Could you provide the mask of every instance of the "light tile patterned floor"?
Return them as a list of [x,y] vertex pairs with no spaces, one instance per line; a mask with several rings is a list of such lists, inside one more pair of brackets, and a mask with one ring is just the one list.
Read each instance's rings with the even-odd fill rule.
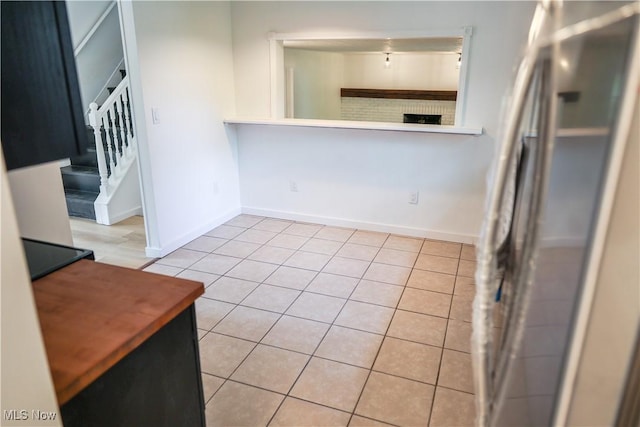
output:
[[202,281],[207,291],[196,303],[207,426],[370,426],[387,425],[410,426],[473,426],[474,402],[469,342],[471,331],[471,302],[474,291],[475,256],[473,246],[267,218],[242,214],[144,269],[149,271]]

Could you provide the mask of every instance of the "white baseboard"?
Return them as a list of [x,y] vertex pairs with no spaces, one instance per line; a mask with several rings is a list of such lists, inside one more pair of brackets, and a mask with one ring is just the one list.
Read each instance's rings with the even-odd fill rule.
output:
[[165,256],[214,228],[223,224],[241,213],[246,214],[305,222],[316,223],[334,226],[389,233],[399,235],[471,244],[477,242],[478,236],[430,230],[387,224],[353,220],[341,218],[327,217],[290,212],[248,207],[233,209],[207,223],[160,247],[146,246],[145,251],[146,257],[159,258]]
[[162,249],[158,247],[154,247],[146,246],[145,249],[145,256],[149,258],[159,258],[161,257]]
[[241,213],[241,209],[239,207],[230,210],[211,221],[198,227],[193,230],[170,242],[159,247],[153,247],[147,246],[145,249],[145,253],[147,257],[159,258],[165,256],[214,228],[228,221]]
[[396,225],[353,220],[341,218],[319,216],[300,213],[248,207],[242,207],[242,213],[246,214],[298,221],[323,224],[333,226],[360,229],[414,237],[424,238],[471,244],[475,244],[478,239],[478,235],[469,235],[447,232],[443,232]]
[[119,213],[110,215],[110,223],[104,225],[110,225],[115,224],[121,221],[136,215],[143,216],[143,211],[141,206],[138,206]]

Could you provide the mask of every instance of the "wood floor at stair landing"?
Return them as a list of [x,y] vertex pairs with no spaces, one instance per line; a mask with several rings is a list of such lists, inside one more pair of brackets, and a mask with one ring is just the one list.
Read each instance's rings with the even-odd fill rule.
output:
[[144,227],[144,219],[140,216],[134,216],[110,226],[98,224],[94,221],[78,218],[70,218],[74,246],[81,248],[94,250],[95,260],[104,263],[132,268],[139,268],[151,262],[154,258],[146,258],[145,253],[146,239]]

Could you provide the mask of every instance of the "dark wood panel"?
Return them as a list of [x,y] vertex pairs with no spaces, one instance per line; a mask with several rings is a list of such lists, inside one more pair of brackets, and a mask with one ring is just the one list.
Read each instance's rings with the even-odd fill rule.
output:
[[146,427],[205,426],[204,409],[204,398],[202,390],[196,325],[193,304],[185,310],[94,382],[61,407],[61,417],[65,427]]
[[181,279],[84,260],[75,263],[33,282],[34,296],[48,359],[59,404],[66,402],[104,373],[189,306],[205,291],[202,283]]
[[13,169],[82,154],[88,145],[84,124],[83,114],[65,2],[61,1],[1,1],[1,31],[0,44],[2,71],[0,75],[1,85],[1,138],[7,169]]
[[377,89],[369,89],[341,88],[341,97],[381,98],[390,99],[405,99],[426,100],[449,101],[456,101],[457,97],[457,91],[416,90]]

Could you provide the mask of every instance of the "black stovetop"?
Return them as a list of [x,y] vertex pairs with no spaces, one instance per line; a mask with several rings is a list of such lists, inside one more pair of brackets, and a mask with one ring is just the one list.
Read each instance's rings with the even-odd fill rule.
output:
[[24,248],[31,279],[33,281],[70,264],[81,259],[87,259],[94,260],[94,256],[93,251],[30,239],[22,238]]

